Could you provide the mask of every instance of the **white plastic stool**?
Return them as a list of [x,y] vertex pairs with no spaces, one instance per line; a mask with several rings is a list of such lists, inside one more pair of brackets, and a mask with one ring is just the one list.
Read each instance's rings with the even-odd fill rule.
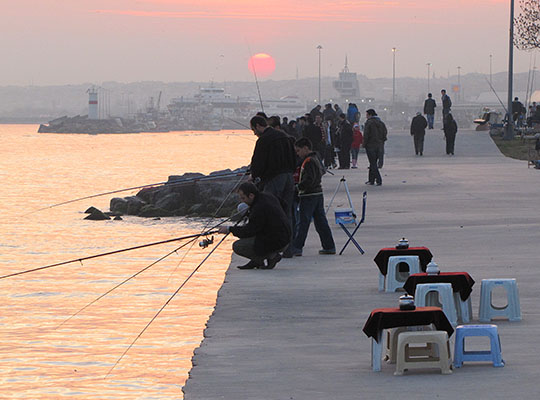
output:
[[[505,317],[512,321],[521,321],[522,317],[521,316],[519,296],[516,279],[483,279],[481,282],[481,288],[479,314],[479,321],[484,322],[489,322],[495,317]],[[500,307],[494,306],[492,302],[492,291],[497,287],[502,287],[506,290],[507,298],[507,302],[506,306]]]
[[[423,331],[419,332],[403,332],[399,334],[398,339],[396,365],[396,370],[394,375],[403,375],[404,370],[432,368],[439,368],[443,374],[451,374],[452,363],[448,335],[446,331]],[[425,350],[432,344],[437,344],[438,356],[434,356],[432,349],[422,354],[416,353],[414,356],[411,352],[412,348],[409,344],[426,344]]]
[[[439,300],[442,307],[442,309],[449,321],[453,326],[457,326],[457,313],[453,295],[452,286],[450,283],[434,283],[432,284],[417,284],[415,292],[415,303],[417,307],[432,306],[439,306]],[[432,293],[437,294],[437,297],[433,296]]]
[[[432,324],[429,325],[400,327],[389,329],[387,331],[387,336],[384,360],[390,364],[395,364],[397,355],[397,343],[399,334],[404,332],[419,331],[431,331],[435,330]],[[425,347],[413,347],[409,349],[409,354],[413,356],[425,354],[429,354],[433,356],[437,356],[434,351],[436,349],[431,343],[427,343]]]
[[462,300],[459,292],[454,292],[454,301],[457,313],[457,318],[459,322],[466,323],[470,323],[472,316],[472,305],[470,296],[464,301]]
[[[394,292],[398,289],[402,288],[410,274],[421,273],[419,256],[393,256],[388,258],[388,263],[386,279],[386,292]],[[400,272],[398,267],[402,264],[406,264],[408,267],[408,272]],[[380,286],[380,279],[379,281],[379,288]]]

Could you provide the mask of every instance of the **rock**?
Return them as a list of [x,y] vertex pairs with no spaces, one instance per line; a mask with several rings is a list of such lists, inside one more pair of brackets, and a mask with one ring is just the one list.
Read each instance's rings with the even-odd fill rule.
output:
[[161,208],[172,212],[178,209],[180,204],[182,204],[183,198],[179,193],[170,193],[161,198],[156,201],[155,205],[157,208]]
[[127,205],[127,209],[126,214],[131,215],[138,215],[141,209],[146,203],[140,198],[136,196],[130,196],[125,198],[128,204]]
[[96,209],[83,219],[88,220],[110,220],[111,218],[101,211],[97,209]]
[[122,198],[114,198],[110,200],[110,211],[115,213],[126,214],[127,214],[127,209],[128,203],[126,199]]
[[141,217],[145,217],[149,218],[153,217],[172,216],[173,214],[166,210],[159,208],[158,208],[153,205],[146,205],[141,208],[141,209],[138,215]]
[[123,218],[122,217],[117,215],[118,216],[115,216],[113,220],[116,220],[114,221],[119,220],[123,220]]
[[83,213],[90,214],[96,211],[100,211],[98,209],[92,206],[90,207]]

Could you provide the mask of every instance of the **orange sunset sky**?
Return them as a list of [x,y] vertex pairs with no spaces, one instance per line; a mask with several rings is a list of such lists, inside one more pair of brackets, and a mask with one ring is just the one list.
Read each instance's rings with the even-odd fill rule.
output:
[[[43,85],[91,82],[153,80],[169,81],[252,80],[247,64],[250,54],[264,52],[274,56],[276,69],[269,79],[294,79],[298,70],[299,77],[313,77],[318,75],[317,45],[322,45],[322,76],[335,76],[342,68],[347,54],[351,70],[371,78],[392,76],[392,47],[396,47],[396,76],[426,77],[427,73],[426,63],[432,63],[431,71],[438,76],[455,75],[460,65],[462,74],[473,72],[489,73],[490,54],[493,55],[493,72],[507,71],[509,0],[418,0],[412,1],[292,0],[5,0],[0,0],[2,11],[0,18],[0,44],[2,55],[0,66],[0,85]],[[517,51],[514,68],[518,72],[529,71],[530,53]],[[520,3],[516,0],[516,15]]]

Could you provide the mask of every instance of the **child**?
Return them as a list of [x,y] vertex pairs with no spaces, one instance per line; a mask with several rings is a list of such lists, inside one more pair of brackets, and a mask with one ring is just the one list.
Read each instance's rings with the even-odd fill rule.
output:
[[352,168],[356,169],[357,167],[358,169],[357,162],[357,161],[359,150],[363,142],[363,136],[358,123],[355,123],[353,127],[353,140],[351,146],[352,164]]

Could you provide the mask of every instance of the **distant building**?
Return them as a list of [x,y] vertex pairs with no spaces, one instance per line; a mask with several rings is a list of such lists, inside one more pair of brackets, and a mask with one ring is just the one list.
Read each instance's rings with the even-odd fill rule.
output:
[[357,78],[357,74],[349,71],[348,66],[348,61],[346,56],[345,61],[345,65],[343,69],[339,74],[338,80],[334,81],[333,84],[334,89],[339,93],[341,99],[347,102],[359,99],[360,95],[359,84]]

